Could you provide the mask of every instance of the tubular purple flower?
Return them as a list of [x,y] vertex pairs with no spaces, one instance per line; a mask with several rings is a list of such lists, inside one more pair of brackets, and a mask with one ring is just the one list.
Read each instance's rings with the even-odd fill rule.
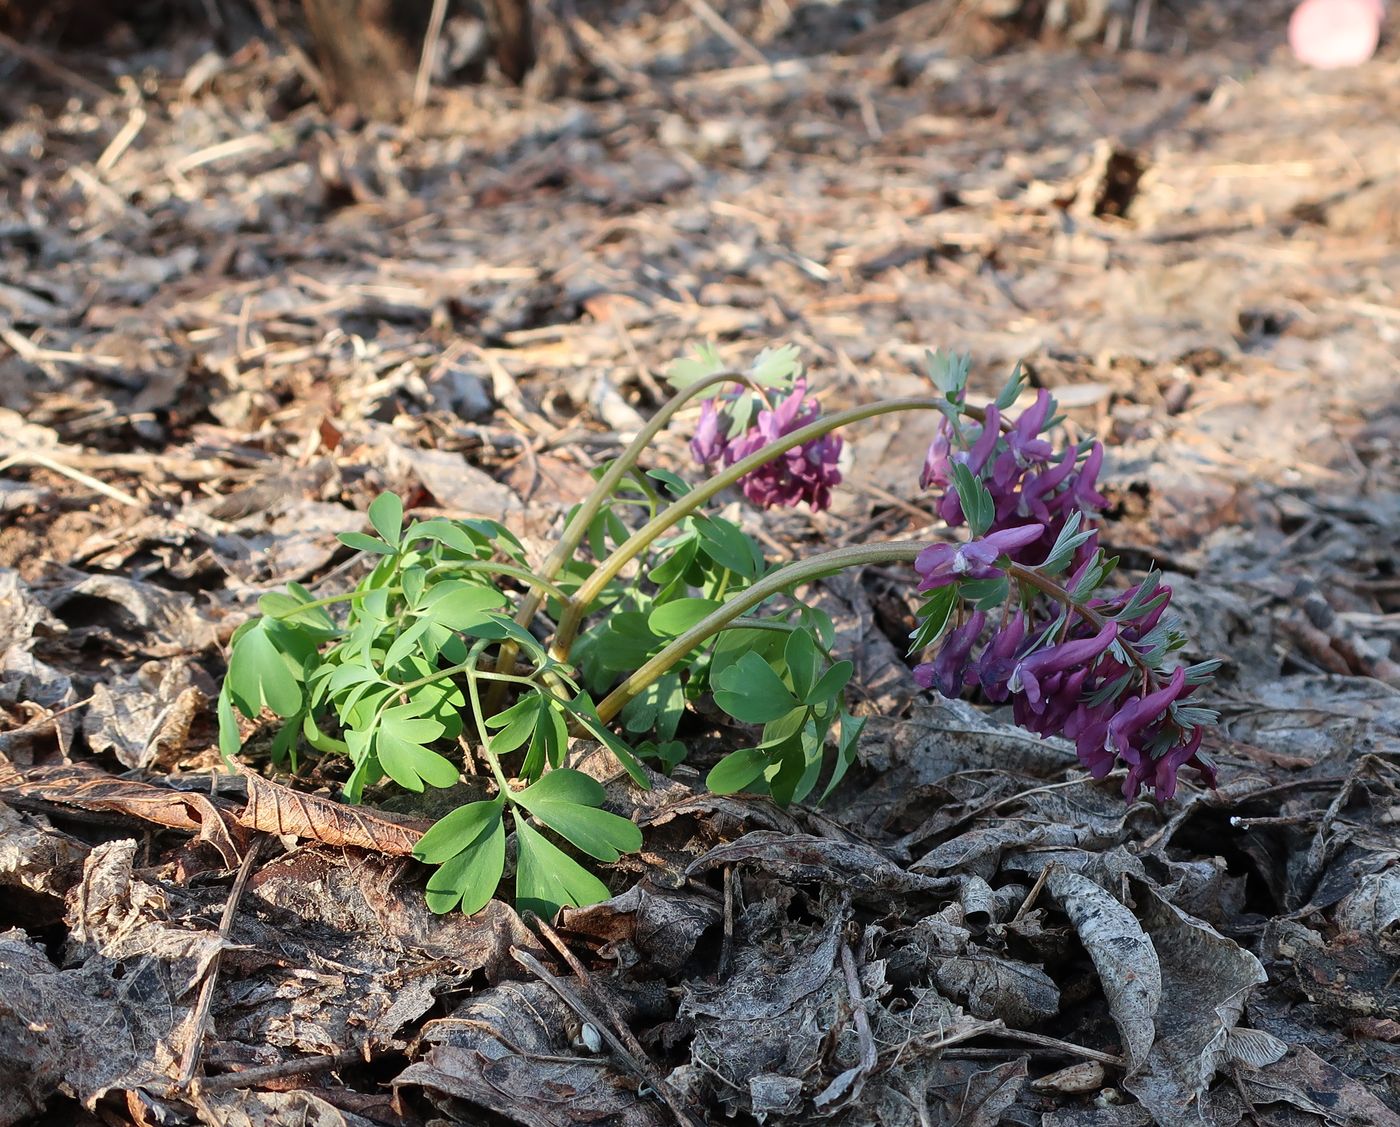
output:
[[1062,642],[1037,651],[1017,664],[1012,673],[1009,683],[1011,693],[1024,692],[1031,705],[1039,704],[1042,696],[1040,680],[1053,673],[1061,673],[1081,665],[1086,665],[1104,653],[1116,638],[1118,626],[1116,622],[1109,620],[1095,637]]
[[1107,507],[1108,501],[1096,490],[1096,482],[1104,457],[1104,449],[1101,443],[1094,442],[1089,454],[1079,471],[1069,491],[1070,498],[1079,509],[1087,513],[1099,513]]
[[1009,620],[1003,622],[987,644],[975,666],[976,677],[986,697],[997,704],[1009,699],[1010,691],[1007,684],[1016,661],[1016,653],[1023,643],[1026,633],[1026,616],[1019,607]]
[[1048,461],[1053,455],[1053,449],[1049,442],[1038,437],[1048,417],[1052,400],[1048,391],[1041,389],[1038,393],[1035,403],[1024,411],[1004,437],[1008,449],[999,459],[994,478],[999,484],[1008,484],[1016,476],[1015,471],[1024,471],[1035,463]]
[[1106,745],[1116,750],[1119,757],[1133,763],[1139,754],[1133,740],[1165,712],[1171,703],[1180,697],[1185,687],[1185,669],[1178,666],[1165,686],[1144,696],[1131,699],[1114,716],[1109,725]]
[[1215,769],[1196,758],[1204,736],[1204,728],[1196,727],[1186,741],[1170,749],[1153,763],[1152,787],[1159,802],[1169,801],[1175,794],[1178,770],[1184,765],[1191,765],[1206,775],[1209,785],[1215,785]]
[[991,458],[1001,438],[1000,425],[1000,412],[993,402],[987,406],[981,432],[976,441],[965,455],[955,454],[954,459],[963,462],[975,476],[979,474]]
[[1075,452],[1072,447],[1066,449],[1057,465],[1034,474],[1028,474],[1022,482],[1017,512],[1024,517],[1032,517],[1044,523],[1052,521],[1051,512],[1045,500],[1068,478],[1075,468]]
[[715,396],[703,400],[701,407],[701,412],[690,447],[693,456],[700,463],[707,466],[722,457],[729,443],[720,435],[720,417]]
[[964,579],[992,578],[1001,573],[994,563],[1002,556],[1039,538],[1044,531],[1041,525],[1027,525],[1022,527],[1002,530],[960,545],[937,543],[925,548],[915,560],[915,568],[922,578],[919,589],[924,592]]
[[974,682],[974,673],[967,663],[970,653],[985,628],[987,617],[984,612],[976,611],[969,617],[968,621],[950,633],[940,648],[933,662],[920,665],[914,671],[915,681],[925,688],[935,688],[946,697],[954,698]]
[[1094,708],[1082,704],[1078,706],[1065,723],[1063,732],[1066,737],[1075,740],[1077,755],[1080,761],[1089,771],[1093,778],[1102,779],[1112,771],[1117,757],[1105,746],[1113,704],[1110,702]]

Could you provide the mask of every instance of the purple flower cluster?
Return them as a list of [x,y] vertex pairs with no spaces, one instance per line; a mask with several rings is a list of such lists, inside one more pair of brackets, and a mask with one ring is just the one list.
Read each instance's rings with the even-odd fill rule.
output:
[[1079,447],[1070,446],[1056,459],[1052,445],[1041,436],[1053,414],[1054,402],[1048,391],[1041,388],[1034,403],[1013,422],[1005,425],[996,403],[986,405],[981,422],[965,417],[956,424],[945,416],[928,451],[920,480],[922,488],[936,487],[945,490],[937,505],[938,515],[951,527],[966,522],[960,500],[952,485],[954,464],[963,463],[989,490],[996,508],[995,528],[1003,530],[1039,524],[1042,535],[1027,541],[1008,553],[1017,562],[1043,558],[1070,516],[1077,511],[1088,517],[1102,510],[1107,502],[1095,486],[1103,461],[1103,447],[1095,441],[1081,463]]
[[944,636],[934,659],[915,668],[914,680],[951,698],[976,688],[992,703],[1011,702],[1016,723],[1042,736],[1061,735],[1074,740],[1079,759],[1095,778],[1103,778],[1120,762],[1129,768],[1123,791],[1130,800],[1146,787],[1162,802],[1174,796],[1179,768],[1192,765],[1214,786],[1216,769],[1200,752],[1205,711],[1185,703],[1199,683],[1181,667],[1168,674],[1161,666],[1175,636],[1164,617],[1172,589],[1152,582],[1122,591],[1070,595],[1100,583],[1105,573],[1093,528],[1073,556],[1074,568],[1062,586],[1050,578],[1055,569],[1045,561],[1061,531],[1076,511],[1087,518],[1106,504],[1094,487],[1103,454],[1096,442],[1081,466],[1072,447],[1055,462],[1050,445],[1039,437],[1054,404],[1043,390],[1033,406],[1007,429],[995,404],[987,406],[983,423],[963,422],[958,429],[945,419],[924,467],[923,484],[945,486],[937,510],[950,525],[964,520],[959,494],[950,485],[958,461],[980,478],[994,501],[996,516],[985,535],[964,544],[931,544],[916,559],[921,591],[940,593],[966,582],[1008,577],[1004,608],[987,608],[985,596]]
[[[820,416],[820,404],[808,398],[805,379],[797,378],[790,393],[771,408],[762,408],[746,430],[733,439],[727,437],[731,422],[727,410],[738,398],[717,396],[704,401],[691,448],[693,456],[705,467],[717,463],[729,467],[777,440],[815,421]],[[765,508],[777,505],[792,506],[804,501],[817,511],[830,506],[832,488],[842,480],[838,465],[843,439],[829,433],[784,453],[745,475],[740,484],[745,496],[752,502]]]

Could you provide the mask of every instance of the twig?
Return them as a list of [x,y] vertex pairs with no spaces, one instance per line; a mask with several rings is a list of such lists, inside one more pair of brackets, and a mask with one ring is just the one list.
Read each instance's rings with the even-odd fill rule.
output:
[[723,881],[723,927],[721,948],[717,968],[717,976],[722,979],[727,972],[732,953],[734,928],[734,868],[732,864],[725,866]]
[[878,1065],[878,1052],[870,1026],[853,951],[849,943],[843,943],[840,948],[841,964],[853,1012],[853,1019],[860,1051],[860,1060],[856,1066],[841,1073],[820,1093],[814,1098],[814,1106],[820,1112],[825,1113],[855,1101],[859,1096],[865,1080]]
[[227,944],[239,904],[261,847],[262,839],[257,839],[248,848],[243,858],[226,902],[219,929],[222,947],[210,960],[195,1009],[191,1018],[191,1037],[185,1047],[183,1064],[176,1088],[182,1091],[189,1089],[202,1058],[205,1029],[209,1019],[223,948]]
[[1123,1057],[1080,1046],[1060,1039],[1022,1030],[1003,1026],[999,1029],[988,1031],[991,1035],[1082,1058],[1122,1069],[1127,1068],[1127,1062]]
[[62,475],[125,505],[137,508],[145,508],[145,503],[126,492],[37,451],[25,449],[0,460],[0,472],[19,464],[33,464]]
[[148,119],[146,111],[140,105],[132,108],[128,119],[96,161],[94,168],[100,173],[105,174],[112,170],[144,127]]
[[415,79],[412,98],[412,108],[415,121],[425,107],[430,92],[432,64],[437,49],[446,15],[447,0],[434,0]]
[[632,1032],[629,1024],[618,1011],[606,992],[596,986],[587,970],[550,925],[542,919],[537,918],[536,923],[539,930],[574,972],[582,985],[606,1012],[618,1035],[634,1057],[646,1067],[648,1081],[683,1125],[692,1121],[667,1083],[652,1065],[645,1049]]
[[56,62],[43,53],[14,39],[0,31],[0,49],[8,52],[39,71],[76,89],[96,99],[111,97],[111,92],[67,67]]
[[1011,926],[1017,924],[1029,910],[1047,881],[1052,865],[1046,865],[1041,871],[1037,879],[1010,922]]
[[685,0],[686,4],[695,16],[741,55],[756,65],[765,66],[769,65],[769,60],[751,43],[740,34],[705,0]]
[[288,1060],[276,1064],[236,1071],[203,1078],[200,1083],[200,1090],[205,1093],[218,1092],[233,1089],[253,1088],[267,1081],[331,1070],[365,1061],[364,1055],[358,1051],[344,1051],[336,1054],[312,1056]]
[[[639,1044],[635,1053],[590,1008],[565,982],[550,972],[528,951],[512,945],[511,956],[559,996],[577,1015],[594,1028],[608,1044],[620,1062],[639,1077],[660,1096],[682,1127],[695,1127],[695,1121],[681,1106],[665,1081],[652,1066]],[[578,974],[581,966],[547,925],[539,919],[540,929]],[[636,1045],[635,1038],[624,1023],[618,1022],[620,1030]],[[604,1008],[610,1008],[610,1004],[603,1000]]]

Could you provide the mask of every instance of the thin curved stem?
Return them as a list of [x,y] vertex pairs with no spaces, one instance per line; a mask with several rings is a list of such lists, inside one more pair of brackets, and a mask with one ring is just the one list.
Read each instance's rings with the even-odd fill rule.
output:
[[616,716],[631,699],[646,688],[689,652],[715,634],[734,625],[746,612],[771,597],[794,585],[811,581],[851,567],[873,564],[912,562],[927,545],[922,542],[905,541],[881,544],[850,546],[784,565],[734,597],[670,643],[617,687],[598,705],[597,714],[605,722]]
[[[1076,601],[1065,588],[1033,567],[1011,562],[1005,569],[1006,575],[1017,582],[1031,587],[1076,613],[1098,631],[1102,631],[1110,620],[1091,607]],[[1123,644],[1121,648],[1132,663],[1150,678],[1155,672],[1130,644]]]
[[849,409],[823,417],[769,444],[714,476],[674,502],[630,537],[603,561],[567,602],[557,630],[552,652],[557,659],[566,660],[584,614],[606,586],[632,560],[668,529],[722,491],[779,455],[848,424],[902,411],[937,409],[942,400],[936,397],[913,397],[882,401]]
[[[535,574],[543,584],[551,584],[577,551],[594,519],[623,478],[636,464],[639,458],[682,407],[711,388],[731,382],[752,386],[748,376],[734,370],[726,370],[701,379],[678,392],[662,405],[618,458],[613,461],[568,523],[555,547]],[[515,616],[516,624],[528,629],[544,600],[540,587],[535,587],[523,599]],[[497,664],[507,666],[514,661],[518,648],[514,641],[508,639],[501,644]],[[500,690],[497,686],[488,695],[488,702],[493,708],[500,703]],[[561,600],[567,608],[573,602],[565,596]]]

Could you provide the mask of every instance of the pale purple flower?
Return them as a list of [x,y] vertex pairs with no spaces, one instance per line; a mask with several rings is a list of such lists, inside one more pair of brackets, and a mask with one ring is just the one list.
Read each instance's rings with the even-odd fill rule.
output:
[[698,462],[706,466],[722,457],[728,446],[727,438],[721,434],[720,415],[716,402],[716,397],[711,397],[704,400],[701,406],[701,413],[690,446],[692,454]]
[[[775,457],[744,476],[739,483],[747,499],[763,507],[792,506],[804,501],[818,511],[830,506],[832,488],[842,481],[839,465],[843,439],[829,433]],[[705,466],[719,460],[727,468],[770,444],[815,421],[820,415],[820,405],[807,397],[805,379],[796,379],[792,391],[772,408],[760,410],[746,432],[731,440],[724,437],[730,424],[716,396],[702,404],[701,415],[691,446],[693,455]]]
[[922,580],[919,590],[927,591],[965,579],[991,578],[1003,573],[995,566],[998,559],[1020,547],[1041,537],[1043,530],[1041,525],[1027,525],[1022,527],[1002,530],[963,544],[936,543],[924,549],[915,560],[915,568]]

